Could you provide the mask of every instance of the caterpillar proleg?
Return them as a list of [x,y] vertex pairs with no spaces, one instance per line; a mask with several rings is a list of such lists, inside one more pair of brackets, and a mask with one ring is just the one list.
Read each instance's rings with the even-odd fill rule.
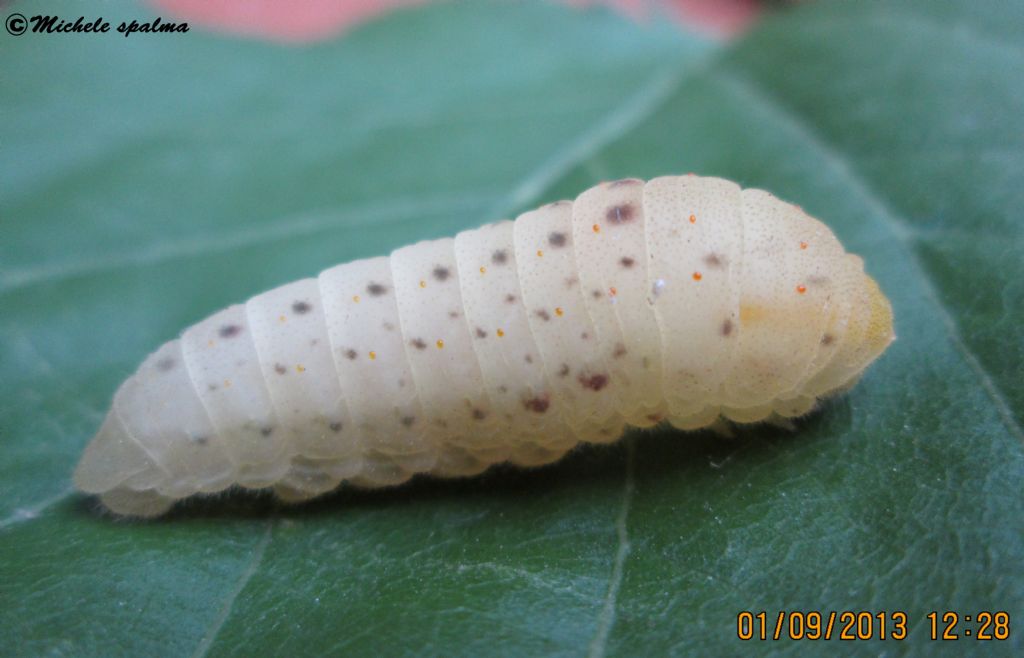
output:
[[230,487],[267,488],[289,502],[310,499],[347,482],[368,488],[399,484],[418,472],[452,477],[476,474],[501,461],[532,467],[557,460],[579,442],[614,442],[627,426],[647,427],[665,421],[683,430],[704,427],[720,419],[744,423],[807,414],[819,399],[848,389],[893,339],[891,306],[856,255],[847,254],[829,228],[790,203],[722,179],[690,175],[600,183],[578,196],[446,239],[421,242],[384,256],[351,262],[267,292],[208,317],[155,351],[116,392],[110,412],[78,464],[74,483],[118,515],[157,516],[179,499]]

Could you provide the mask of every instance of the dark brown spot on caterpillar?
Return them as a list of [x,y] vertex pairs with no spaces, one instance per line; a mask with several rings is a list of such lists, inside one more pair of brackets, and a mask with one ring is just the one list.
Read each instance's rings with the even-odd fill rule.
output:
[[547,411],[550,405],[550,399],[549,394],[545,393],[535,397],[523,400],[523,404],[526,409],[535,413],[543,413]]
[[818,275],[812,275],[807,278],[807,283],[814,285],[820,285],[829,283],[829,278],[824,276]]
[[410,415],[402,417],[400,421],[403,426],[407,428],[411,427],[416,421],[415,417]]
[[834,337],[830,334],[827,333],[822,336],[821,341],[821,345],[826,346],[831,345],[834,341]]
[[229,338],[237,336],[242,330],[240,326],[232,324],[230,325],[225,325],[220,328],[218,332],[221,338]]
[[548,237],[548,242],[552,247],[556,248],[560,248],[565,246],[567,239],[565,233],[559,232],[551,232]]
[[449,318],[454,319],[456,319],[460,317],[460,313],[457,311],[449,311],[448,314]]
[[212,384],[208,384],[208,391],[213,392],[219,389],[218,384],[214,384],[210,383]]
[[504,385],[500,385],[498,388],[499,392],[503,393],[503,394],[508,392],[508,388]]
[[563,378],[569,375],[570,371],[569,365],[565,363],[562,363],[558,372],[558,376]]
[[313,308],[308,302],[299,300],[292,304],[292,309],[295,313],[300,314],[304,314],[309,312]]
[[350,348],[345,351],[345,357],[350,360],[354,360],[357,358],[358,354],[356,350]]
[[616,225],[631,222],[634,218],[635,212],[633,206],[629,204],[623,204],[609,207],[605,216],[607,221],[611,224]]
[[538,309],[533,313],[538,317],[545,321],[550,321],[550,314],[544,309]]
[[511,294],[507,294],[505,298],[506,303],[511,304],[515,303],[517,299],[515,295]]
[[476,327],[475,329],[475,333],[476,337],[482,339],[487,337],[488,333],[480,327]]
[[618,186],[633,185],[641,183],[642,181],[638,179],[632,178],[626,178],[613,181],[609,184],[609,187],[613,188]]
[[582,332],[580,336],[581,340],[589,340],[590,336],[588,332]]
[[507,263],[508,257],[506,250],[497,250],[492,253],[491,260],[493,264],[498,265],[503,265]]
[[703,258],[704,263],[710,267],[720,267],[724,265],[725,259],[724,257],[714,253],[710,253]]
[[609,377],[605,374],[595,374],[591,375],[581,374],[578,378],[579,383],[585,388],[596,392],[601,390],[609,383]]
[[600,290],[594,289],[591,294],[594,299],[599,299],[602,297],[602,293]]
[[287,373],[287,369],[284,365],[279,363],[275,363],[274,369],[276,373],[280,375],[284,375]]
[[419,350],[423,350],[427,347],[426,343],[420,338],[415,338],[410,341],[410,345],[414,347]]
[[633,267],[635,264],[635,260],[630,257],[624,257],[619,260],[621,266],[628,269]]
[[201,436],[196,436],[192,438],[193,442],[198,445],[203,446],[207,445],[209,438],[203,435],[199,435]]
[[164,358],[159,360],[156,365],[157,369],[163,372],[167,372],[173,368],[176,362],[173,358]]
[[385,294],[388,292],[388,288],[380,283],[372,282],[366,286],[366,292],[372,296],[380,296]]
[[340,432],[343,426],[341,422],[333,422],[329,424],[329,429],[334,432]]
[[578,277],[572,276],[565,279],[566,288],[571,289],[579,282]]
[[274,429],[273,427],[265,426],[267,427],[263,427],[260,429],[260,433],[263,437],[267,437],[269,436],[273,433]]
[[447,280],[450,276],[450,270],[446,267],[440,266],[436,266],[432,272],[434,278],[438,281],[443,282]]
[[533,364],[533,359],[532,355],[528,354],[527,353],[524,357],[524,361],[529,364]]
[[392,323],[386,321],[382,323],[382,326],[385,330],[390,331],[394,331],[395,327]]
[[474,408],[472,411],[472,419],[479,421],[485,419],[487,414],[482,410],[478,408]]
[[613,358],[620,358],[627,354],[627,350],[624,344],[620,343],[617,343],[613,352]]
[[733,328],[733,324],[730,318],[723,321],[721,327],[720,332],[722,336],[729,336],[732,332]]

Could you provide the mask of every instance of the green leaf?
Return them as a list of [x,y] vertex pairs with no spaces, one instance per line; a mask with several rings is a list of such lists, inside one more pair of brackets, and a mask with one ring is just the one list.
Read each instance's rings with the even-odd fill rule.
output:
[[[635,26],[610,13],[530,4],[440,4],[391,15],[333,43],[286,48],[210,35],[3,35],[0,228],[0,641],[5,653],[31,655],[705,654],[822,649],[820,643],[736,639],[737,612],[791,610],[908,612],[908,639],[829,644],[827,648],[916,655],[1021,652],[1024,635],[1013,625],[1007,642],[930,642],[927,612],[1006,610],[1019,627],[1024,605],[1024,329],[1024,15],[1019,4],[899,0],[811,4],[773,16],[744,39],[725,47],[655,26]],[[157,523],[125,523],[97,514],[95,501],[70,491],[70,472],[120,382],[155,346],[222,305],[343,261],[450,233],[578,192],[600,179],[690,172],[724,176],[792,200],[831,225],[849,250],[860,253],[893,302],[899,339],[852,392],[805,421],[795,433],[762,428],[743,430],[736,440],[664,430],[640,434],[612,447],[580,449],[558,465],[533,471],[499,468],[471,481],[422,481],[381,493],[342,492],[301,508],[278,508],[268,498],[239,495],[187,506]],[[74,2],[47,11],[141,20],[140,7]]]

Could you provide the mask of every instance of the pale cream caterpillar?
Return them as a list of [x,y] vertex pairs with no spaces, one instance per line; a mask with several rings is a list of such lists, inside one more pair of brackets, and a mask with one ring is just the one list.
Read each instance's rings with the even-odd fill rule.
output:
[[847,254],[829,229],[792,204],[723,179],[689,176],[601,183],[578,196],[446,239],[418,243],[383,257],[355,261],[253,297],[203,320],[154,352],[118,390],[107,418],[76,467],[75,483],[118,514],[155,517],[181,498],[231,487],[272,488],[283,500],[300,501],[325,493],[345,481],[367,488],[399,484],[417,473],[466,477],[505,460],[528,467],[556,461],[579,442],[612,442],[630,425],[644,428],[664,420],[681,429],[701,428],[721,419],[743,423],[806,415],[819,399],[848,389],[893,339],[891,306],[857,256]]

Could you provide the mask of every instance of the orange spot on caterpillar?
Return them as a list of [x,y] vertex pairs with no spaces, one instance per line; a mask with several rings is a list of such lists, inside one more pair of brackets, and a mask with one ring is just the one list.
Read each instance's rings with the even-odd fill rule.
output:
[[231,380],[227,379],[225,379],[223,383],[224,386],[226,387],[230,387],[232,384]]
[[305,372],[306,368],[300,364],[296,364],[296,371],[300,373]]
[[208,347],[212,347],[215,345],[215,341],[211,339],[212,340],[208,340]]
[[555,310],[556,315],[560,317],[564,315],[564,310],[560,307],[556,307]]
[[693,280],[695,281],[699,281],[702,279],[702,275],[700,271],[695,271],[692,275]]
[[595,234],[600,232],[600,226],[596,223],[592,225],[592,229]]
[[498,328],[496,332],[497,336],[500,337],[504,337],[505,333],[502,328]]
[[375,351],[370,351],[368,355],[371,360],[375,360],[377,356]]
[[436,345],[438,349],[443,349],[444,345],[444,341],[441,339],[436,340]]
[[285,323],[287,320],[286,316],[284,315],[280,315],[278,319],[280,323]]
[[802,240],[799,244],[801,250],[807,249],[808,245],[808,243],[803,241]]
[[614,287],[610,287],[609,290],[609,295],[613,297],[617,295],[617,289]]
[[799,284],[801,285],[796,286],[796,290],[799,294],[803,294],[806,292],[807,288],[803,284]]
[[424,288],[426,287],[426,283],[425,280],[420,280],[419,283],[420,288]]
[[746,325],[764,320],[769,316],[769,312],[766,308],[759,306],[741,304],[740,309],[740,327]]
[[480,274],[485,274],[486,272],[486,267],[484,266],[482,266],[479,268]]
[[360,297],[357,293],[357,295],[354,295],[353,298],[352,297],[354,303],[359,303],[360,301]]
[[538,249],[536,253],[538,257],[543,257],[543,251]]
[[693,214],[692,213],[689,217],[689,221],[691,224],[695,224],[697,220],[696,216]]

